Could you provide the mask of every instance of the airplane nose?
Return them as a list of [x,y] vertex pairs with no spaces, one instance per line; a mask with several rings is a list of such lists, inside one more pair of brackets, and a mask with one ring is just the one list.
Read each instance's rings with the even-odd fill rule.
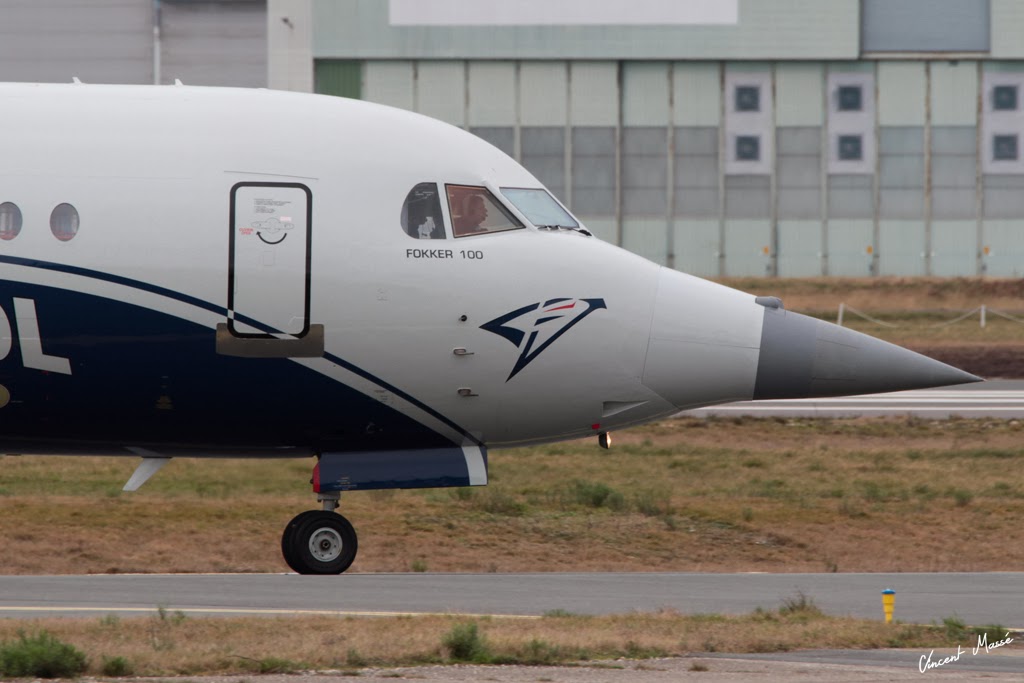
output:
[[858,332],[776,307],[765,307],[753,399],[808,398],[910,390],[982,381],[979,377],[906,349]]

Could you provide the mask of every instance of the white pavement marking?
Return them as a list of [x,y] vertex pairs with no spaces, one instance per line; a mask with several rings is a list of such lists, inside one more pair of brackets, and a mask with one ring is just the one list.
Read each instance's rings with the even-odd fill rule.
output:
[[[166,607],[169,611],[198,614],[221,615],[299,615],[353,617],[430,617],[485,618],[527,620],[542,619],[537,615],[487,614],[444,612],[410,612],[285,609],[235,608]],[[33,606],[29,605],[12,606],[0,605],[0,613],[104,613],[159,613],[161,609],[150,607],[99,606],[93,607],[85,607],[50,605]]]
[[[914,414],[924,416],[942,417],[951,415],[996,416],[1005,418],[1024,417],[1024,389],[993,388],[985,390],[975,389],[949,389],[919,390],[872,395],[830,398],[812,398],[739,402],[689,410],[678,414],[684,416],[701,417],[719,415],[779,415],[836,416],[889,414],[894,415]],[[1020,382],[999,381],[994,384],[1020,386]]]

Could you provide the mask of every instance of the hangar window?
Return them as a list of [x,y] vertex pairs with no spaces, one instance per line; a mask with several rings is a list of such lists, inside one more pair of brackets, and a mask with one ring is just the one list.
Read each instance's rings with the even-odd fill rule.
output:
[[69,241],[75,237],[79,228],[79,215],[75,207],[67,203],[62,203],[55,207],[51,214],[50,221],[51,231],[56,238],[61,241]]
[[0,239],[7,241],[14,239],[20,233],[22,226],[22,215],[18,206],[10,202],[5,202],[0,205]]
[[993,88],[993,109],[997,111],[1014,111],[1017,109],[1018,97],[1018,88],[1014,85],[1000,85]]
[[517,219],[484,187],[460,185],[446,185],[454,236],[459,237],[518,229],[523,228],[523,224]]
[[737,161],[758,161],[760,158],[760,140],[758,136],[737,136],[736,141],[736,150],[735,155]]
[[760,111],[760,87],[752,85],[740,85],[735,87],[735,111],[740,112],[756,112]]
[[408,194],[403,205],[401,215],[401,223],[404,231],[412,237],[419,239],[444,239],[446,236],[437,183],[418,183]]
[[993,138],[993,159],[997,161],[1014,161],[1018,160],[1018,135],[995,135]]
[[837,102],[838,111],[860,111],[863,109],[862,96],[862,87],[859,85],[847,85],[838,87],[838,104]]
[[838,138],[838,159],[844,161],[859,161],[863,160],[862,135],[840,135]]

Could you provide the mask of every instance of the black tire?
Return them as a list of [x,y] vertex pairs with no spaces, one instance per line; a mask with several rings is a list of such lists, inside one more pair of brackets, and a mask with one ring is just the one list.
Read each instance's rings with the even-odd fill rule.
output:
[[299,573],[302,573],[295,560],[293,549],[295,548],[294,539],[295,532],[304,520],[311,515],[318,514],[319,510],[307,510],[294,517],[286,526],[282,535],[281,548],[283,557],[287,565],[293,570]]
[[349,568],[356,557],[357,549],[357,538],[356,533],[350,522],[343,516],[334,512],[314,511],[301,519],[291,535],[291,549],[285,560],[289,558],[295,562],[291,565],[299,574],[340,574]]

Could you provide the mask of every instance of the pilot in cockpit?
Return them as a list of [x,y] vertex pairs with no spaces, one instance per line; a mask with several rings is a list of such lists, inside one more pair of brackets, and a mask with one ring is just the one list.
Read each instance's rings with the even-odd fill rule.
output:
[[479,193],[464,194],[461,203],[461,214],[453,216],[453,227],[456,236],[460,236],[487,231],[482,225],[488,216],[488,212],[485,200]]

